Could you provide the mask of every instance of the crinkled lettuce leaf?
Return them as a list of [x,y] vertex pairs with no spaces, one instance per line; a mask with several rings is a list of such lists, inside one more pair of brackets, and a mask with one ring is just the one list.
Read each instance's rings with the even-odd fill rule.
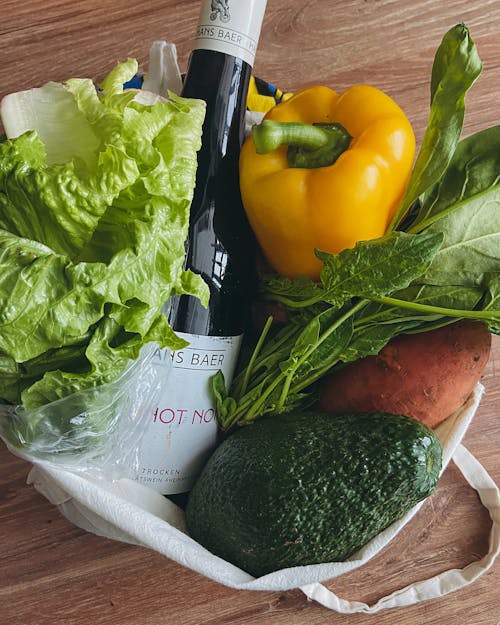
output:
[[172,332],[163,313],[164,305],[172,295],[187,293],[198,297],[206,306],[209,291],[200,277],[183,270],[185,245],[205,108],[204,102],[172,95],[166,100],[131,90],[125,92],[122,85],[133,77],[138,68],[134,59],[118,65],[97,90],[90,79],[72,79],[63,84],[52,83],[2,102],[2,118],[8,139],[0,144],[0,402],[34,408],[77,391],[114,380],[150,340],[175,349],[184,343]]

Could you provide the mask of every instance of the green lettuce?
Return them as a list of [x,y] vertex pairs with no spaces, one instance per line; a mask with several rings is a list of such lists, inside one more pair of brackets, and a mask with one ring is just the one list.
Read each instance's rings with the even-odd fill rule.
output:
[[170,296],[187,293],[198,297],[206,306],[209,291],[201,278],[183,269],[189,215],[205,110],[204,102],[172,95],[166,100],[122,87],[138,71],[135,59],[118,65],[97,89],[90,79],[72,79],[3,98],[2,118],[8,139],[0,143],[0,403],[20,405],[30,410],[84,389],[115,380],[146,343],[156,341],[160,346],[175,349],[185,343],[170,329],[163,311]]

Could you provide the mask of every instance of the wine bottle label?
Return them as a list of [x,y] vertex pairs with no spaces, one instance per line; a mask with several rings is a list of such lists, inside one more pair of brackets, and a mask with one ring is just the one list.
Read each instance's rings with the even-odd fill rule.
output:
[[240,58],[253,67],[253,65],[267,0],[203,0],[194,48],[199,49],[215,50],[233,56]]
[[154,357],[156,366],[165,372],[165,385],[161,392],[158,403],[154,408],[142,440],[137,480],[163,494],[173,494],[185,492],[190,489],[217,442],[218,428],[216,418],[216,411],[209,379],[221,369],[228,386],[232,381],[242,337],[219,337],[201,336],[176,332],[189,342],[189,346],[174,352],[158,349]]

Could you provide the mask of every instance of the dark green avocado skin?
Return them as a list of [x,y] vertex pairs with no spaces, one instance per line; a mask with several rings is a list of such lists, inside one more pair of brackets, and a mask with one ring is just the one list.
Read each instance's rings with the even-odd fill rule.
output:
[[211,552],[257,577],[287,567],[325,562],[343,561],[381,531],[434,491],[440,474],[442,450],[436,434],[421,423],[406,416],[372,413],[336,416],[311,411],[290,413],[261,419],[232,433],[213,453],[190,494],[186,511],[189,534]]

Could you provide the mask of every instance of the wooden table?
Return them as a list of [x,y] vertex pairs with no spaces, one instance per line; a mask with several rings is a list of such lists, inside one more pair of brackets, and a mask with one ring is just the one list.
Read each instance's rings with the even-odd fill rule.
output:
[[[500,620],[500,568],[498,564],[470,587],[439,600],[373,615],[342,616],[306,600],[302,592],[241,592],[223,587],[147,550],[100,538],[74,527],[25,481],[30,466],[0,447],[0,623],[7,625],[215,625],[344,624],[467,625],[496,625]],[[500,4],[497,0],[398,0],[307,0],[269,0],[254,72],[289,90],[321,81],[341,91],[353,83],[368,82],[390,93],[408,113],[420,142],[427,118],[431,63],[437,47],[448,28],[461,21],[467,23],[484,63],[484,72],[468,96],[464,135],[497,123],[500,92]],[[144,65],[152,40],[165,39],[177,43],[180,64],[184,70],[198,11],[198,1],[71,0],[3,0],[0,30],[0,95],[77,75],[99,79],[119,60],[135,56]],[[339,595],[370,602],[400,587],[452,567],[462,567],[486,552],[490,521],[475,495],[452,464],[447,470],[436,493],[407,528],[367,566],[328,583]],[[500,483],[500,338],[494,337],[492,356],[483,380],[487,392],[464,442]]]

